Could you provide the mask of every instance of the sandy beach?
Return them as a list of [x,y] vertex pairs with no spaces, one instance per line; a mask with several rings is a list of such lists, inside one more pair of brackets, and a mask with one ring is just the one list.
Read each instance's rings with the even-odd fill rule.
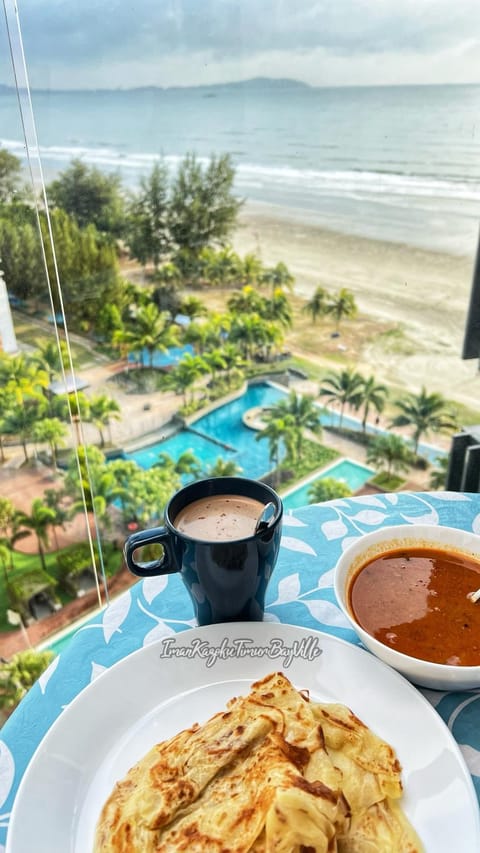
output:
[[[469,257],[419,249],[400,244],[383,242],[329,231],[306,221],[304,216],[283,208],[249,203],[241,210],[240,225],[233,241],[235,250],[241,254],[256,252],[267,266],[283,260],[295,277],[295,293],[306,298],[320,285],[331,291],[347,286],[355,295],[360,314],[371,321],[377,321],[384,334],[367,336],[359,357],[355,354],[355,364],[359,370],[373,372],[378,379],[415,392],[423,385],[430,391],[439,391],[449,399],[473,408],[477,408],[480,389],[480,377],[477,360],[461,360],[464,330],[469,303],[476,246]],[[344,357],[348,364],[348,351]]]

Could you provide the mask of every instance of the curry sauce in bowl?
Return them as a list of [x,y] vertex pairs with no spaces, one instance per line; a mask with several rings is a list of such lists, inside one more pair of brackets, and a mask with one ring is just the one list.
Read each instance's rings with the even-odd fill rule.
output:
[[342,554],[335,569],[334,588],[340,605],[362,641],[375,654],[415,683],[435,689],[468,689],[480,686],[480,602],[474,604],[467,595],[480,587],[480,536],[452,528],[423,525],[384,528],[361,537]]

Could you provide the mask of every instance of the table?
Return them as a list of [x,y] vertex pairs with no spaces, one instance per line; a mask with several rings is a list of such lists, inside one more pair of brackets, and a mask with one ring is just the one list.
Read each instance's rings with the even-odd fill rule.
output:
[[[333,590],[333,570],[340,553],[351,540],[379,527],[424,523],[445,525],[480,533],[480,495],[442,492],[428,493],[402,493],[353,497],[301,508],[285,515],[280,555],[267,595],[266,618],[322,631],[359,645],[359,641],[337,605]],[[13,801],[21,778],[34,751],[49,728],[68,703],[92,680],[100,676],[104,670],[138,648],[167,636],[194,627],[191,604],[178,574],[138,582],[80,628],[66,649],[54,661],[26,696],[0,732],[0,853],[3,851]],[[421,690],[447,724],[461,749],[471,773],[477,794],[480,801],[480,691],[449,693]]]

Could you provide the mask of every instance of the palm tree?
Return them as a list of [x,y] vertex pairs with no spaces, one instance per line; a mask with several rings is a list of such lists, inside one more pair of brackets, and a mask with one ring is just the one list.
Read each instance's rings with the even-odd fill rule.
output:
[[18,436],[24,452],[25,461],[28,461],[27,443],[31,440],[36,424],[43,413],[44,404],[33,398],[31,398],[16,405],[9,410],[3,419],[2,429],[4,434],[13,435]]
[[33,359],[38,365],[42,369],[48,374],[49,386],[53,380],[61,376],[63,368],[70,365],[70,356],[68,347],[65,341],[61,340],[58,346],[56,341],[49,339],[37,341],[37,349],[33,355]]
[[276,322],[285,327],[290,327],[293,321],[292,316],[292,309],[287,296],[281,288],[275,288],[272,298],[265,301],[265,305],[262,314],[265,318]]
[[154,280],[162,284],[169,285],[174,289],[182,284],[182,276],[180,271],[174,262],[166,262],[156,270]]
[[241,274],[242,263],[239,257],[229,245],[215,252],[212,251],[209,257],[207,266],[205,270],[205,275],[212,284],[223,286],[231,284],[233,281],[238,280]]
[[48,374],[45,369],[39,366],[36,360],[29,357],[23,353],[14,356],[10,356],[0,353],[0,385],[3,387],[9,387],[13,390],[20,393],[21,396],[17,398],[20,403],[24,396],[31,396],[43,391],[48,386],[49,382]]
[[136,311],[131,327],[116,333],[115,337],[116,343],[127,343],[133,351],[140,352],[142,365],[145,366],[143,356],[145,349],[148,354],[148,366],[152,368],[155,351],[166,352],[169,347],[174,345],[178,342],[176,328],[171,325],[169,312],[160,312],[152,301]]
[[67,493],[73,497],[72,514],[86,511],[95,515],[105,528],[110,527],[110,519],[108,513],[108,509],[121,494],[114,471],[99,448],[93,445],[83,446],[78,447],[77,455],[70,461],[65,478],[65,486]]
[[314,401],[313,397],[309,395],[301,395],[292,390],[289,394],[287,398],[281,400],[271,408],[271,416],[274,418],[289,416],[292,420],[294,427],[294,438],[293,445],[294,457],[300,459],[302,454],[302,447],[305,430],[310,430],[316,434],[320,434],[322,430],[319,410]]
[[44,491],[43,497],[45,504],[55,513],[55,519],[52,523],[53,532],[56,550],[59,549],[58,537],[56,528],[60,527],[65,530],[65,523],[68,521],[69,513],[64,504],[64,500],[66,496],[66,491],[62,488],[59,489],[49,488]]
[[191,387],[191,400],[193,400],[194,389],[193,388],[194,384],[200,377],[206,373],[208,369],[206,363],[202,357],[186,353],[168,376],[168,384],[175,389],[176,393],[184,393],[184,404],[188,405],[187,391]]
[[233,371],[239,371],[246,365],[238,346],[234,343],[229,341],[223,345],[221,349],[222,355],[225,362],[225,373],[228,383],[230,384]]
[[363,377],[351,367],[337,372],[331,372],[326,375],[320,388],[320,396],[325,396],[328,402],[340,404],[340,413],[339,426],[341,429],[345,406],[349,405],[355,408],[361,405],[362,397],[362,386],[364,382]]
[[241,263],[241,279],[244,285],[245,284],[255,285],[261,278],[263,269],[262,261],[253,253],[247,253],[244,257]]
[[429,485],[432,490],[441,490],[445,489],[449,463],[449,456],[446,455],[438,457],[435,461],[436,467],[431,472]]
[[318,317],[323,316],[328,313],[329,303],[329,295],[327,290],[321,286],[318,286],[314,292],[310,300],[303,306],[302,311],[303,313],[311,315],[312,321],[315,324]]
[[233,343],[237,342],[241,348],[244,358],[248,361],[251,361],[254,349],[266,344],[270,336],[269,329],[270,324],[256,313],[250,314],[242,314],[235,316],[232,325],[229,338]]
[[81,443],[80,423],[90,420],[90,401],[84,393],[80,391],[74,393],[58,395],[53,401],[52,406],[52,414],[67,422],[73,422],[75,427],[77,443]]
[[2,563],[4,571],[6,588],[8,588],[7,567],[7,558],[8,560],[8,567],[10,570],[14,568],[13,551],[16,542],[30,534],[22,527],[21,516],[11,500],[0,496],[0,541],[2,549]]
[[204,354],[203,359],[210,372],[212,383],[215,382],[217,371],[226,369],[227,363],[221,349],[214,349],[209,352]]
[[101,448],[105,446],[105,440],[103,432],[104,427],[108,428],[110,445],[112,443],[110,429],[111,422],[113,419],[117,420],[121,419],[121,411],[118,402],[114,399],[105,395],[100,395],[90,398],[90,419],[99,431]]
[[373,375],[367,378],[363,378],[360,390],[361,398],[359,402],[359,408],[363,408],[362,429],[364,434],[366,431],[366,425],[370,408],[373,408],[377,413],[381,413],[384,409],[388,391],[387,387],[381,383],[377,383]]
[[56,519],[55,511],[46,505],[44,501],[40,498],[35,498],[32,503],[30,514],[20,513],[20,522],[26,528],[31,530],[35,535],[37,539],[38,551],[42,565],[43,570],[46,571],[46,567],[44,549],[48,548],[49,542],[48,530],[50,526],[54,524]]
[[185,329],[183,335],[183,340],[185,344],[191,344],[197,354],[201,355],[206,348],[210,332],[207,323],[191,322]]
[[179,457],[175,460],[167,453],[163,452],[158,455],[158,460],[153,467],[162,468],[162,469],[169,468],[178,476],[192,476],[195,480],[199,476],[201,469],[200,463],[198,459],[190,449],[181,453]]
[[379,435],[372,439],[367,449],[366,462],[377,467],[386,466],[386,471],[388,475],[408,470],[413,461],[413,455],[411,450],[403,439],[399,436],[392,433],[388,433],[383,435]]
[[393,418],[391,424],[393,426],[413,426],[413,450],[417,455],[420,438],[426,433],[455,429],[457,425],[456,417],[445,399],[440,393],[434,392],[429,395],[423,386],[419,394],[409,394],[402,399],[396,401],[396,405],[400,410],[400,414]]
[[289,271],[287,267],[283,262],[279,262],[275,267],[266,268],[260,276],[260,282],[263,284],[269,284],[272,289],[272,293],[278,288],[286,288],[291,290],[295,280],[293,275]]
[[34,441],[40,443],[46,443],[49,445],[53,467],[57,468],[57,451],[59,446],[65,446],[64,438],[66,437],[68,431],[66,425],[58,418],[45,418],[36,422],[33,428],[31,436]]
[[309,503],[322,503],[331,500],[340,498],[349,497],[353,494],[351,489],[344,481],[336,479],[332,477],[326,477],[317,480],[310,486],[308,493]]
[[113,476],[115,481],[115,489],[118,500],[121,506],[122,515],[124,522],[128,522],[131,518],[131,510],[129,504],[130,493],[134,479],[140,470],[139,466],[133,460],[121,459],[115,459],[109,463],[109,469]]
[[207,309],[203,302],[197,297],[191,295],[186,297],[181,301],[180,308],[181,313],[188,317],[192,320],[198,317],[207,315]]
[[275,476],[280,464],[281,452],[283,445],[287,450],[287,455],[293,455],[293,450],[296,433],[296,427],[292,416],[287,414],[274,415],[272,408],[264,417],[265,423],[265,427],[255,435],[256,441],[267,440],[269,448],[269,457],[270,463],[273,467]]
[[227,307],[232,314],[250,314],[257,313],[263,316],[265,300],[252,285],[246,285],[239,291],[235,291],[229,298],[227,302]]
[[232,459],[223,459],[222,457],[218,457],[215,463],[205,468],[202,472],[202,476],[207,478],[216,477],[223,477],[227,476],[231,477],[240,475],[243,469]]
[[330,302],[328,306],[327,313],[332,315],[334,317],[337,331],[338,331],[341,320],[345,318],[351,319],[355,317],[358,311],[354,295],[351,291],[343,287],[339,292],[330,298]]

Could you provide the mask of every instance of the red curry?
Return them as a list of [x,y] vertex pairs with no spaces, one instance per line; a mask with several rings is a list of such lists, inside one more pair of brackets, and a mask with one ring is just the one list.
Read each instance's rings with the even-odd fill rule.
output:
[[480,601],[474,605],[466,595],[480,587],[480,562],[459,553],[420,547],[409,547],[391,551],[371,560],[358,570],[349,588],[349,605],[359,624],[370,634],[385,645],[410,656],[438,663],[462,666],[480,665]]

